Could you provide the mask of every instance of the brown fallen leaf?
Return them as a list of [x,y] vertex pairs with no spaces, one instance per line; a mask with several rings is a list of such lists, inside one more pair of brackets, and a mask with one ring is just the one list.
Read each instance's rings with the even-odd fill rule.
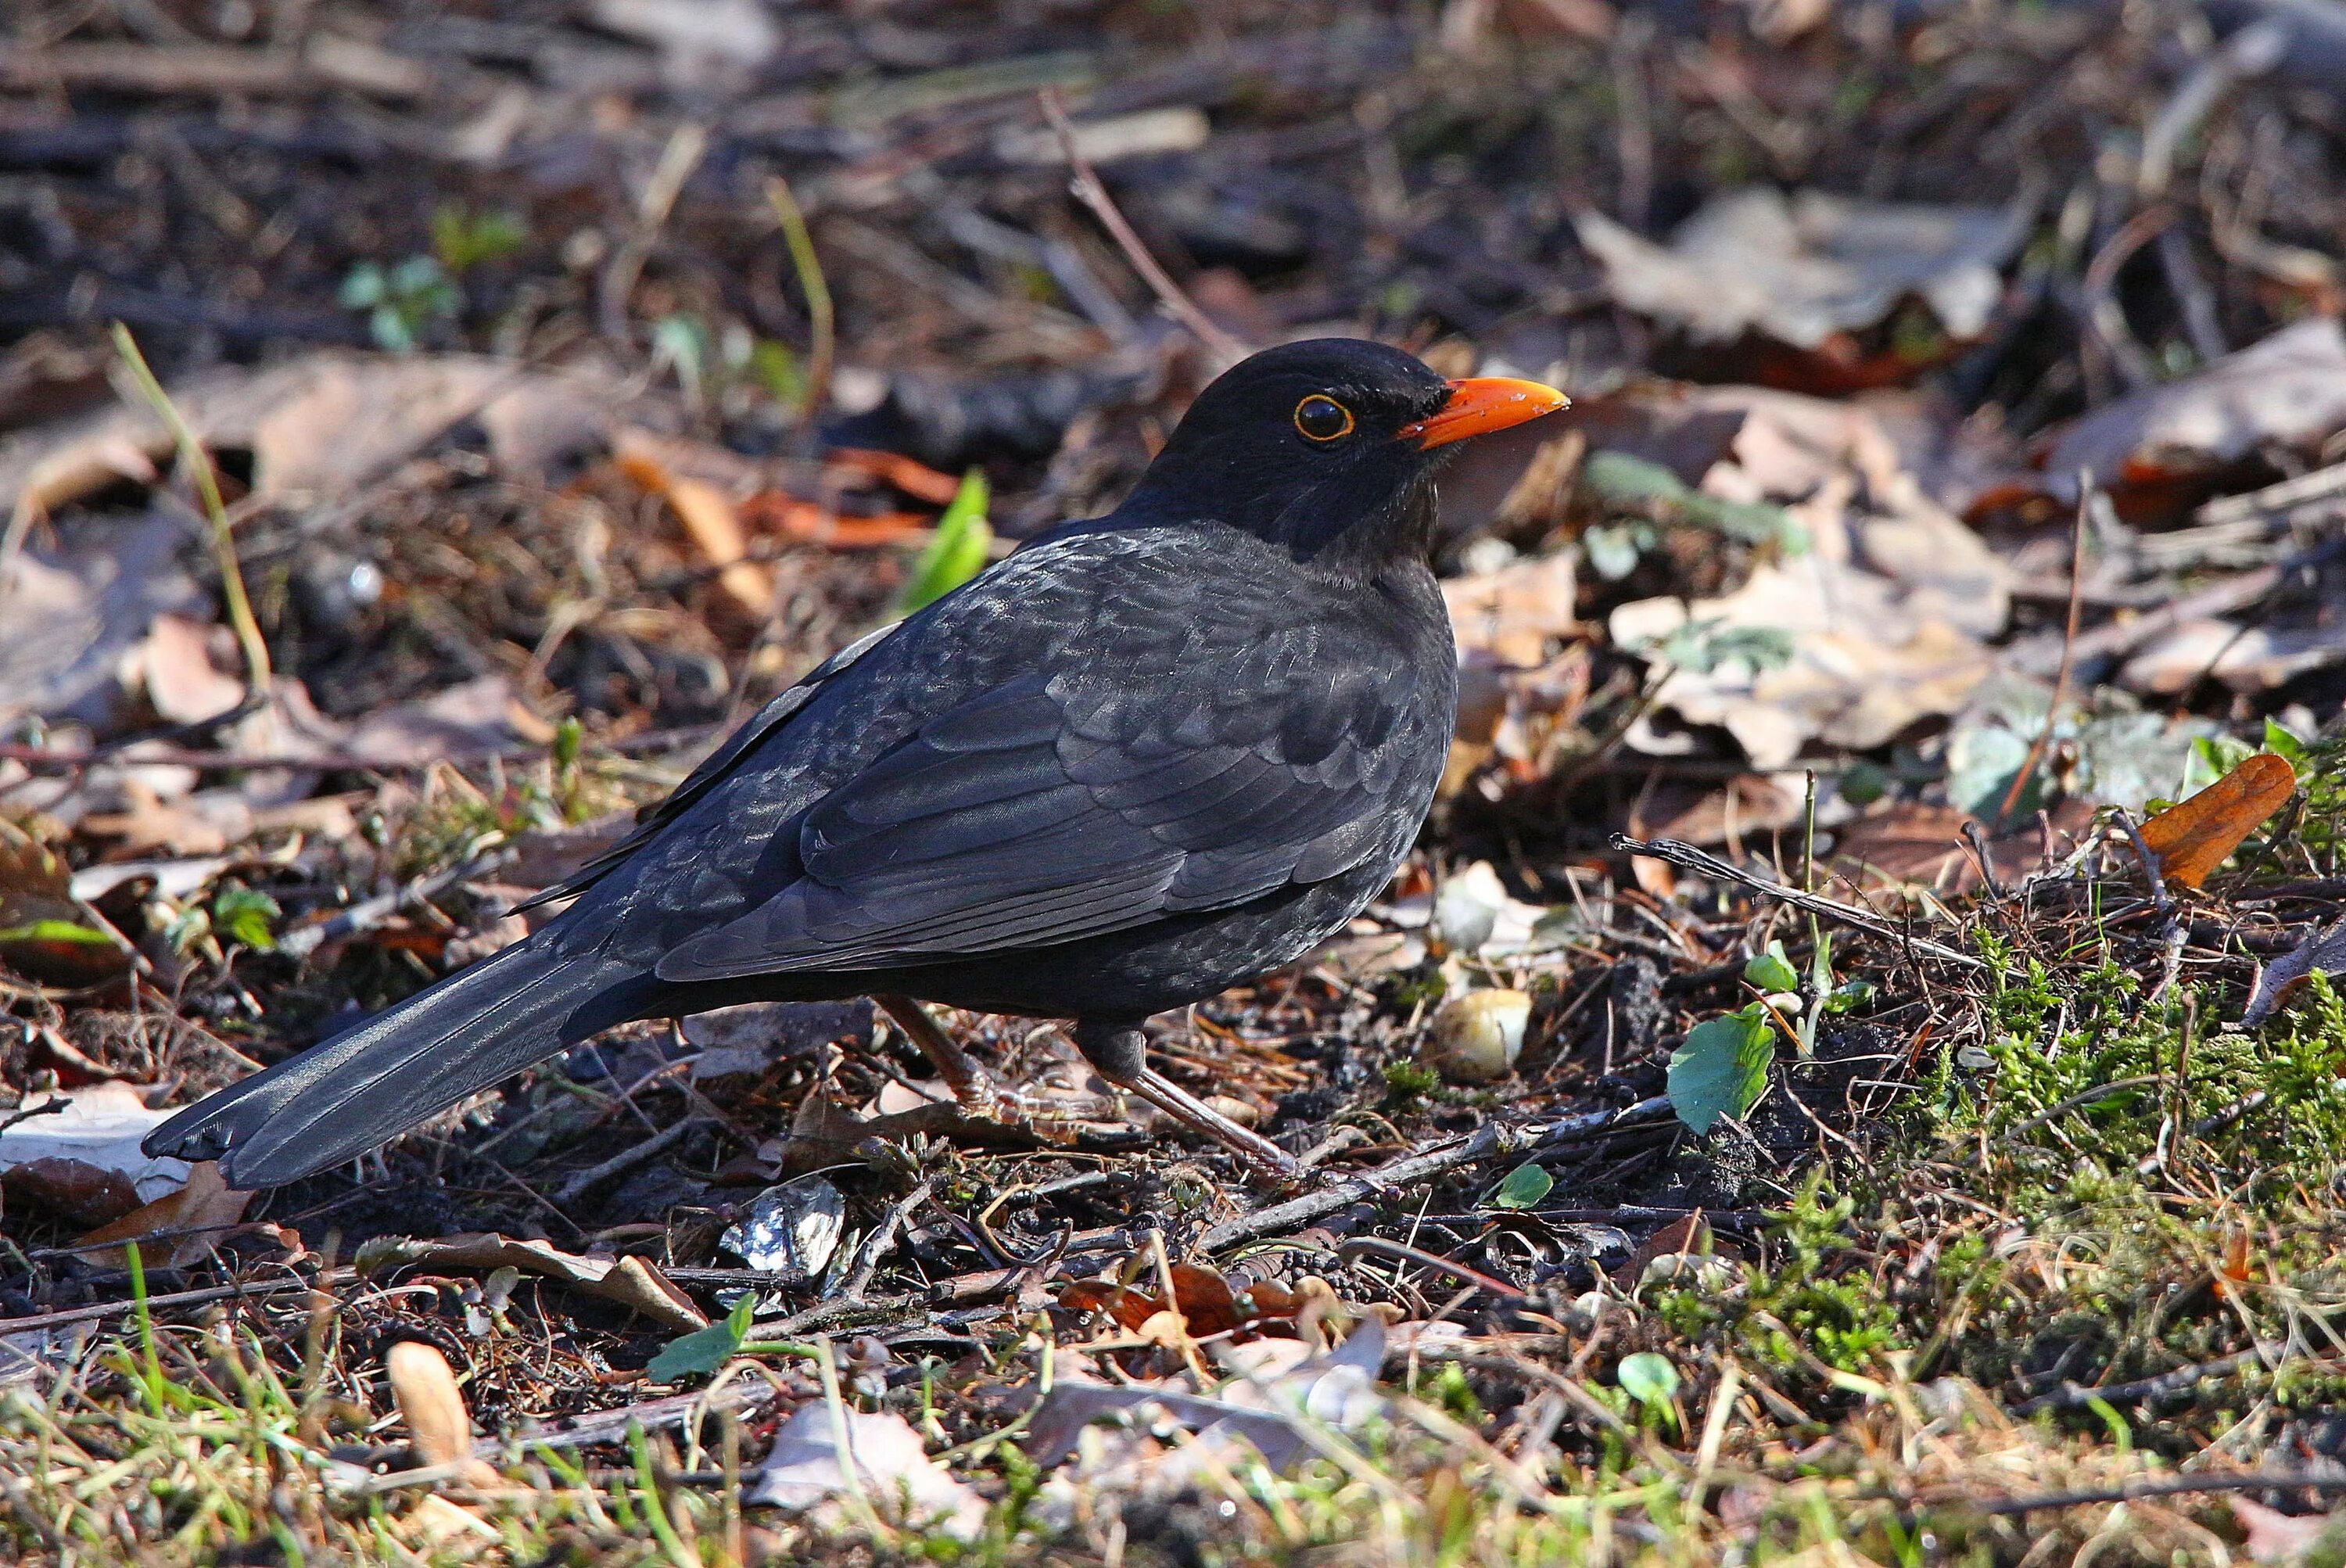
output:
[[831,509],[779,491],[764,491],[747,499],[739,511],[743,526],[777,531],[794,540],[833,549],[862,550],[923,542],[933,535],[933,516],[897,511],[868,515],[842,515]]
[[545,1241],[515,1239],[493,1233],[477,1233],[431,1240],[384,1237],[362,1247],[355,1261],[362,1275],[402,1266],[483,1270],[509,1268],[560,1280],[672,1327],[694,1329],[709,1327],[709,1319],[689,1298],[653,1265],[633,1255],[616,1258],[567,1253]]
[[2064,504],[2075,502],[2078,473],[2087,471],[2109,492],[2122,519],[2150,525],[2182,515],[2217,487],[2226,469],[2251,461],[2266,448],[2290,448],[2312,455],[2346,423],[2346,332],[2335,320],[2317,316],[2290,325],[2189,375],[2107,402],[2059,432],[2043,456],[2044,490]]
[[128,959],[112,936],[92,924],[71,892],[71,875],[61,859],[0,818],[0,966],[37,983],[74,987],[94,985],[121,975],[128,966]]
[[450,1366],[440,1349],[421,1341],[403,1340],[393,1345],[385,1356],[385,1370],[417,1459],[425,1467],[457,1466],[454,1479],[464,1485],[478,1488],[495,1487],[500,1480],[493,1467],[473,1457],[473,1436],[467,1407]]
[[2285,804],[2296,789],[2295,769],[2286,759],[2270,753],[2259,753],[2248,758],[2220,779],[2147,820],[2141,830],[2145,844],[2157,856],[2164,878],[2196,890],[2236,850],[2243,840]]
[[[1206,1338],[1270,1321],[1292,1319],[1301,1303],[1300,1296],[1268,1281],[1235,1290],[1224,1276],[1209,1267],[1178,1262],[1170,1267],[1175,1301],[1191,1338]],[[1166,1308],[1161,1294],[1135,1286],[1123,1286],[1103,1278],[1074,1281],[1060,1291],[1059,1305],[1071,1310],[1103,1313],[1126,1329],[1137,1331]]]
[[1469,654],[1485,652],[1499,666],[1524,668],[1540,666],[1547,657],[1550,643],[1568,639],[1582,629],[1575,615],[1576,580],[1573,553],[1562,552],[1514,561],[1492,572],[1445,580],[1442,587],[1461,650]]
[[949,504],[959,491],[960,479],[899,453],[881,450],[842,447],[826,453],[826,462],[854,475],[874,477],[915,498],[940,506]]
[[2316,971],[2332,976],[2346,972],[2346,921],[2324,932],[2317,932],[2294,950],[2260,967],[2242,1017],[2242,1026],[2253,1028],[2262,1023],[2290,1000]]
[[2251,1562],[2260,1564],[2287,1564],[2302,1561],[2339,1526],[2339,1516],[2333,1513],[2291,1516],[2249,1499],[2236,1496],[2227,1499],[2246,1536],[2242,1546]]
[[148,1156],[138,1147],[143,1138],[173,1113],[149,1110],[131,1084],[108,1081],[58,1096],[28,1095],[0,1134],[0,1181],[11,1192],[36,1198],[86,1225],[106,1225],[185,1186],[192,1167],[175,1157]]
[[719,585],[747,612],[762,619],[771,610],[775,582],[769,567],[747,559],[748,535],[731,499],[713,482],[676,473],[653,446],[632,431],[620,433],[614,453],[621,471],[640,488],[663,496],[703,555],[720,567]]
[[[187,1185],[77,1238],[77,1247],[104,1243],[144,1242],[152,1237],[165,1237],[159,1248],[141,1247],[143,1268],[183,1268],[205,1256],[217,1239],[217,1231],[238,1223],[253,1194],[227,1187],[217,1163],[206,1160],[190,1166]],[[84,1254],[86,1260],[100,1268],[127,1268],[128,1250],[122,1245]]]

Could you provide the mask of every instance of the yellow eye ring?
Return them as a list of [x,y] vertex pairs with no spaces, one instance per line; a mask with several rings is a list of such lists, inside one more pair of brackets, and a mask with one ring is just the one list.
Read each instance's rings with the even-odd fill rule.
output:
[[1313,393],[1301,400],[1294,410],[1293,422],[1299,433],[1316,443],[1329,443],[1349,435],[1355,427],[1354,416],[1345,405],[1324,394]]

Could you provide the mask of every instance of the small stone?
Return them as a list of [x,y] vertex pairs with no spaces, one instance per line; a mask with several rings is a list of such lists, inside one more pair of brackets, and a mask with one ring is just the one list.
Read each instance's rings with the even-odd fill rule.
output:
[[1486,990],[1454,996],[1436,1012],[1423,1054],[1425,1061],[1446,1081],[1456,1084],[1487,1084],[1505,1077],[1521,1054],[1533,1001],[1526,993],[1514,990]]

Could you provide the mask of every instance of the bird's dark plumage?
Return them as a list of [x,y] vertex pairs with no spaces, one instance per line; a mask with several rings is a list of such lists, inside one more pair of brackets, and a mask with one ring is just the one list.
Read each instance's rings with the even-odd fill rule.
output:
[[1117,512],[1044,535],[921,614],[838,655],[742,727],[617,849],[551,893],[576,901],[538,932],[350,1032],[190,1107],[149,1137],[149,1151],[221,1159],[233,1186],[280,1184],[347,1158],[610,1023],[746,1002],[890,993],[982,1010],[1078,1019],[1078,1041],[1116,1077],[1138,1070],[1138,1022],[1290,962],[1341,926],[1388,880],[1423,820],[1446,755],[1456,695],[1451,630],[1427,561],[1439,446],[1561,405],[1561,397],[1525,382],[1445,382],[1407,354],[1365,342],[1324,340],[1273,349],[1244,361],[1202,392],[1146,476]]

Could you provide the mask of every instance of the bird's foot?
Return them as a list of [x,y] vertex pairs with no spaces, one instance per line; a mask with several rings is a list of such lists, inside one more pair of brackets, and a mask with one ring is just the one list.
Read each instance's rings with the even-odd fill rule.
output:
[[1307,1173],[1305,1166],[1275,1144],[1229,1118],[1151,1068],[1144,1066],[1119,1084],[1178,1121],[1216,1140],[1240,1158],[1257,1176],[1280,1187],[1299,1184]]

